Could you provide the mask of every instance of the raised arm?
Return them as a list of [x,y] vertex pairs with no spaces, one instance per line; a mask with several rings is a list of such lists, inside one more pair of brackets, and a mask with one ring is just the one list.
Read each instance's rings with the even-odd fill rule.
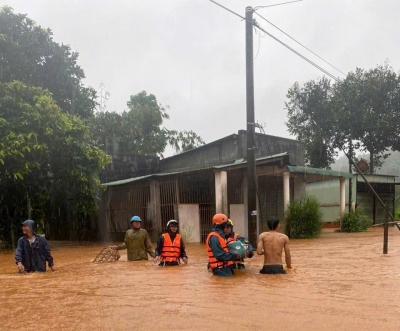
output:
[[285,249],[285,259],[287,268],[291,269],[292,268],[291,263],[291,255],[289,245],[289,239],[287,236],[285,239],[284,251]]

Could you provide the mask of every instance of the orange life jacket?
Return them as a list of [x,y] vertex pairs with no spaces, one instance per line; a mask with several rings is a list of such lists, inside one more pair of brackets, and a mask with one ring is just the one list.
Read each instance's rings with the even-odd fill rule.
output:
[[232,261],[220,261],[216,259],[209,245],[209,240],[212,236],[216,236],[219,240],[220,244],[222,248],[225,252],[229,252],[229,250],[227,247],[225,239],[217,232],[213,231],[208,236],[206,240],[206,247],[209,260],[209,265],[211,269],[220,268],[221,268],[232,265],[235,263]]
[[176,234],[176,235],[173,242],[171,240],[171,236],[167,233],[166,233],[162,235],[164,239],[164,243],[161,251],[160,260],[164,262],[175,262],[179,261],[181,249],[181,238],[180,234]]

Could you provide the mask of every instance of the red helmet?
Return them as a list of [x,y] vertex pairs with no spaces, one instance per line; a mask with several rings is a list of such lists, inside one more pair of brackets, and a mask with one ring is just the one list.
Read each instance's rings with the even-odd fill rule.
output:
[[228,221],[228,217],[224,214],[215,214],[213,217],[212,221],[213,225],[220,225],[227,222]]

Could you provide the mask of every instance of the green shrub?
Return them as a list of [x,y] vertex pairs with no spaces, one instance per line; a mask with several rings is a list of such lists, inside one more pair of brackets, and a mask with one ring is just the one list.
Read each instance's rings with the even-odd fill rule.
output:
[[368,227],[372,226],[372,220],[371,220],[366,216],[362,214],[362,210],[358,209],[354,210],[356,211],[351,211],[346,214],[345,215],[343,219],[343,232],[361,232],[366,231]]
[[319,236],[321,232],[321,228],[322,214],[319,208],[319,202],[316,197],[312,196],[305,196],[298,200],[292,201],[289,206],[286,216],[286,234],[291,238],[314,238]]

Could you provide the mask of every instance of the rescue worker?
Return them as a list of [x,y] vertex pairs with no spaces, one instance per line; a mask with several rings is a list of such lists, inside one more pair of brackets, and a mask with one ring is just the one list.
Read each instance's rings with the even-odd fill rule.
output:
[[225,237],[224,230],[228,220],[227,216],[224,214],[215,214],[212,220],[213,226],[212,232],[208,236],[206,240],[206,247],[209,260],[208,269],[215,275],[219,276],[228,277],[234,275],[233,264],[234,266],[235,261],[240,260],[240,255],[238,254],[230,253],[227,247]]
[[121,245],[117,246],[110,246],[113,248],[118,250],[127,249],[127,257],[129,261],[148,260],[148,254],[154,258],[155,256],[150,238],[148,232],[144,229],[141,228],[141,220],[139,216],[133,216],[130,221],[132,228],[127,231],[125,235],[124,241]]
[[[225,237],[226,242],[228,243],[232,241],[240,241],[243,245],[247,246],[246,253],[246,257],[251,259],[254,255],[254,249],[250,242],[248,242],[245,238],[240,236],[236,233],[233,230],[233,222],[229,218],[224,229]],[[240,261],[236,261],[233,267],[236,269],[245,269],[244,261],[243,259]]]
[[35,232],[33,220],[27,220],[22,223],[22,231],[24,236],[19,239],[15,254],[15,258],[19,273],[28,272],[46,272],[46,261],[49,267],[52,271],[56,271],[50,249],[46,239],[42,236],[37,235]]
[[188,261],[188,258],[185,250],[185,246],[181,236],[178,230],[178,222],[175,220],[170,220],[167,224],[167,233],[162,234],[157,244],[155,252],[155,257],[154,262],[157,263],[159,262],[159,266],[174,266],[180,264],[180,260],[181,258],[186,265]]

